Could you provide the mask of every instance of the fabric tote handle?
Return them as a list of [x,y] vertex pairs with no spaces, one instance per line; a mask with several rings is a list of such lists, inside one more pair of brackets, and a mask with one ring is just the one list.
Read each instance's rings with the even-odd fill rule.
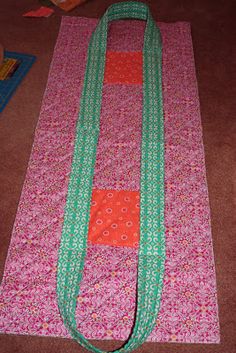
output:
[[165,254],[164,211],[164,131],[162,97],[162,52],[160,32],[151,16],[148,6],[139,2],[123,2],[112,5],[108,8],[91,37],[87,55],[87,62],[81,99],[79,116],[76,129],[75,144],[64,218],[61,241],[58,258],[57,281],[57,289],[58,305],[65,325],[72,337],[84,347],[93,352],[104,353],[104,351],[93,346],[77,329],[75,313],[78,294],[82,277],[86,252],[93,178],[100,124],[100,116],[106,52],[108,23],[113,20],[129,18],[146,20],[143,50],[143,102],[142,125],[141,160],[140,202],[140,237],[138,267],[137,296],[136,312],[134,326],[127,342],[115,352],[129,352],[135,349],[145,341],[154,328],[160,305],[163,282]]

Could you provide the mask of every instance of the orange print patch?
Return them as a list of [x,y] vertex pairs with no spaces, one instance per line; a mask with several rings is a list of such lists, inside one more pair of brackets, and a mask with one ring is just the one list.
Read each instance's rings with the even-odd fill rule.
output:
[[105,68],[104,83],[115,83],[136,84],[142,84],[142,52],[116,52],[108,51],[106,55],[106,63]]
[[119,246],[137,247],[139,240],[139,215],[140,199],[139,192],[133,191],[102,190],[94,189],[92,195],[88,241],[92,243]]

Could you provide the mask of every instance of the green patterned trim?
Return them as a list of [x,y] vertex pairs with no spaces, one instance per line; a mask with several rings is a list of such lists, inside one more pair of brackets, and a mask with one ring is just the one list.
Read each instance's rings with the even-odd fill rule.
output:
[[100,21],[91,38],[88,50],[87,63],[81,100],[79,117],[76,132],[74,152],[66,205],[61,242],[58,259],[57,284],[57,292],[59,309],[65,325],[73,338],[86,348],[93,352],[105,353],[87,341],[77,329],[75,314],[76,306],[84,265],[86,250],[94,169],[99,131],[101,104],[106,52],[108,22],[114,20],[128,18],[147,20],[144,38],[143,55],[143,95],[142,140],[141,175],[140,190],[141,194],[140,213],[140,238],[138,268],[137,301],[135,323],[131,334],[124,346],[114,352],[129,352],[143,343],[154,328],[160,305],[163,282],[165,255],[164,210],[164,131],[162,97],[162,53],[160,32],[151,15],[147,5],[137,2],[123,2],[110,6]]

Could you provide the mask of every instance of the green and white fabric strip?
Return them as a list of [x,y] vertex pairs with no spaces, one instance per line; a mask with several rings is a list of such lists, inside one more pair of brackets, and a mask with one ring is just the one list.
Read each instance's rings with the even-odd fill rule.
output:
[[140,210],[140,240],[139,251],[136,313],[134,326],[131,334],[124,346],[114,352],[129,352],[135,349],[145,341],[154,328],[160,305],[163,282],[165,255],[164,208],[164,130],[162,96],[162,52],[160,32],[155,23],[147,6],[139,2],[123,2],[110,6],[100,21],[90,40],[88,51],[83,90],[81,98],[79,116],[76,131],[74,152],[66,205],[62,235],[58,258],[57,283],[57,292],[59,309],[65,325],[73,338],[86,348],[93,352],[102,353],[105,352],[93,346],[77,329],[75,313],[78,294],[82,277],[86,252],[93,178],[100,124],[100,116],[106,52],[108,25],[109,21],[127,18],[146,20],[143,50],[143,101],[142,124],[141,173],[140,191],[141,195]]

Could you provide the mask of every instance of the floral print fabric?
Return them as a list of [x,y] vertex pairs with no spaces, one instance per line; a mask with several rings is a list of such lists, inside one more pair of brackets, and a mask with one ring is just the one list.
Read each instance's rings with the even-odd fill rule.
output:
[[103,88],[103,98],[102,105],[99,141],[98,140],[97,154],[93,184],[94,188],[101,189],[130,190],[138,191],[140,187],[141,147],[140,143],[141,139],[142,107],[142,86],[129,84],[105,84]]
[[118,52],[108,51],[106,57],[106,68],[104,78],[104,83],[135,84],[142,84],[142,52]]
[[[89,38],[98,21],[92,19],[64,17],[55,50],[27,174],[17,214],[1,287],[0,302],[0,331],[8,333],[69,337],[59,314],[56,297],[56,266],[73,149],[73,140],[85,65],[86,52]],[[163,81],[165,124],[166,245],[167,254],[163,293],[160,311],[156,326],[148,340],[164,342],[219,343],[219,327],[214,264],[210,226],[210,220],[199,108],[189,23],[164,24],[159,23],[163,39]],[[135,302],[135,292],[137,257],[137,249],[133,247],[102,245],[89,243],[81,292],[78,298],[77,315],[78,327],[87,338],[102,339],[127,339],[132,324]],[[137,147],[141,131],[141,121],[142,93],[138,84],[121,85],[106,83],[104,87],[100,139],[98,149],[93,189],[139,191],[140,151]],[[109,51],[141,51],[144,23],[137,21],[119,21],[111,25],[108,47]],[[115,162],[112,156],[117,142],[122,145],[117,146]],[[119,131],[117,120],[122,121],[123,129]],[[108,128],[112,123],[113,129]]]
[[94,244],[101,244],[115,246],[126,246],[137,247],[139,240],[139,219],[140,199],[139,192],[122,190],[104,190],[94,189],[92,196],[89,230],[88,235],[88,241]]

